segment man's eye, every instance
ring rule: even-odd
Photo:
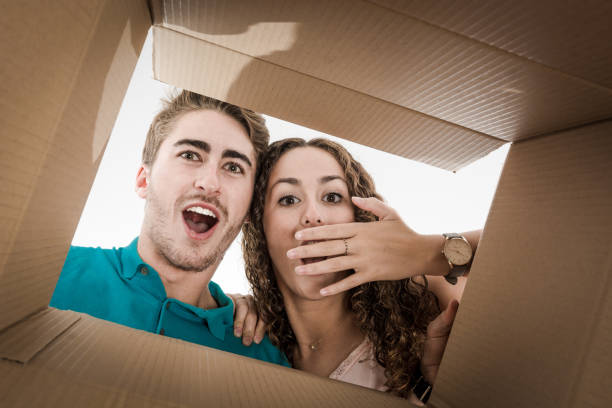
[[[180,157],[189,161],[196,161],[200,160],[200,156],[196,153],[191,151],[187,151],[180,154]]]
[[[327,193],[329,194],[325,194],[323,198],[323,201],[330,203],[338,203],[342,201],[342,195],[341,195],[337,193]]]
[[[244,172],[243,168],[238,164],[233,162],[231,162],[225,164],[224,168],[232,173],[241,174],[245,173]]]
[[[290,206],[299,203],[300,201],[297,197],[289,195],[287,196],[285,196],[279,199],[278,203],[282,206]]]

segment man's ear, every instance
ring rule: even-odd
[[[146,198],[148,185],[148,177],[149,171],[145,165],[141,164],[139,168],[137,173],[136,180],[135,190],[138,196],[144,199]]]

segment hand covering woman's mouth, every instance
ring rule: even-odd
[[[305,258],[301,259],[302,263],[305,264],[309,264],[318,262],[323,261],[327,259],[327,257],[315,257],[311,258]]]
[[[327,259],[326,255],[325,257],[320,257],[302,258],[301,260],[303,264],[309,264],[318,262],[323,261]],[[306,241],[301,244],[302,246],[307,245],[315,244],[319,242],[324,242],[321,240],[312,240],[310,241]]]

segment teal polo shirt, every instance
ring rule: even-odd
[[[283,353],[273,346],[267,336],[260,343],[244,346],[241,340],[233,335],[233,304],[217,284],[211,281],[208,287],[219,308],[207,310],[167,297],[163,284],[157,272],[141,259],[137,251],[138,237],[128,247],[105,249],[99,248],[71,247],[69,251],[49,306],[61,309],[67,309],[85,313],[101,319],[107,320],[137,329],[172,337],[265,361],[290,366]]]

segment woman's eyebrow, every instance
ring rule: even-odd
[[[277,180],[270,186],[270,191],[277,185],[281,183],[287,183],[293,185],[300,185],[301,181],[296,178],[290,177],[286,178],[281,178]],[[338,179],[346,183],[343,177],[338,175],[330,175],[319,178],[319,183],[322,184],[330,182],[334,180]]]
[[[334,180],[339,179],[346,183],[346,182],[342,176],[336,175],[331,175],[327,176],[324,176],[319,179],[320,184],[328,183],[329,182]]]
[[[295,178],[290,177],[288,178],[281,178],[279,179],[270,186],[270,190],[271,190],[277,185],[280,183],[288,183],[292,185],[299,185],[300,183],[300,181],[299,180]]]

